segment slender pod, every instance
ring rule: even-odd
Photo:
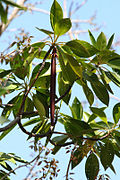
[[[55,122],[54,121],[55,107],[55,103],[56,89],[56,59],[57,55],[56,52],[56,48],[55,46],[52,53],[51,66],[51,72],[50,87],[50,111],[51,121],[51,125],[54,126]]]

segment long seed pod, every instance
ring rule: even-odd
[[[51,72],[50,87],[50,111],[51,121],[51,125],[54,126],[55,122],[54,121],[55,107],[55,103],[56,89],[56,60],[57,54],[56,55],[56,50],[55,46],[52,53],[51,66]]]

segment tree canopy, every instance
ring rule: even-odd
[[[41,154],[43,151],[44,147],[48,147],[49,144],[53,145],[52,152],[46,151],[46,155],[50,153],[54,154],[54,155],[64,147],[67,147],[70,154],[70,158],[65,179],[69,179],[69,170],[74,168],[79,165],[86,156],[85,169],[86,178],[89,180],[101,179],[102,175],[99,174],[100,166],[103,166],[105,171],[109,168],[115,173],[113,162],[115,156],[120,157],[120,128],[119,124],[120,116],[120,103],[118,103],[113,107],[112,112],[113,116],[111,121],[106,115],[105,110],[110,108],[109,106],[110,94],[114,93],[111,87],[111,82],[120,87],[120,55],[113,50],[112,45],[114,37],[113,33],[108,40],[102,31],[96,39],[93,34],[89,29],[88,31],[91,43],[78,39],[63,42],[59,41],[59,37],[67,33],[72,27],[71,18],[63,18],[63,11],[59,3],[55,0],[54,0],[50,10],[50,22],[52,30],[44,29],[37,27],[38,33],[45,33],[49,38],[49,40],[31,43],[31,37],[23,37],[23,39],[12,43],[9,48],[10,52],[8,53],[1,53],[0,59],[2,68],[2,64],[9,64],[9,69],[1,68],[0,71],[0,108],[2,109],[0,119],[1,126],[0,129],[0,140],[1,140],[10,133],[18,125],[21,130],[21,133],[25,133],[28,137],[29,141],[33,136],[34,140],[33,149],[39,153],[35,159],[40,165],[42,162]],[[0,152],[0,165],[2,168],[0,171],[0,179],[10,179],[9,175],[15,172],[9,162],[13,163],[20,162],[24,166],[33,163],[22,159],[13,153]],[[84,107],[73,90],[73,100],[70,104],[72,89],[76,84],[84,94],[89,105],[90,113],[86,111]],[[3,3],[14,6],[23,10],[27,10],[22,6],[20,6],[12,1],[2,0],[0,3],[0,9],[1,21],[3,24],[7,24],[7,15]],[[47,177],[48,173],[51,179],[56,177],[59,173],[59,169],[57,169],[57,162],[53,159],[49,163],[46,159],[46,168],[52,168],[46,174],[43,169],[43,179]],[[72,114],[66,114],[61,110],[65,103],[69,108]],[[64,131],[58,132],[56,127],[60,122],[64,128]],[[11,93],[11,99],[6,104],[2,103],[3,99],[10,95]],[[34,65],[34,60],[36,59],[40,60],[40,64]],[[42,146],[40,143],[43,138],[45,143]],[[26,130],[29,125],[31,127],[31,131]],[[96,98],[100,105],[96,106]],[[9,119],[12,114],[13,119],[11,122]],[[16,96],[13,96],[13,92],[16,92]],[[26,121],[22,122],[24,118]]]

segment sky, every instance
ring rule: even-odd
[[[120,39],[120,25],[119,21],[120,13],[119,7],[120,9],[120,1],[118,0],[88,0],[88,2],[78,11],[77,15],[73,15],[73,19],[79,18],[80,19],[89,19],[96,11],[96,19],[93,21],[96,23],[101,27],[99,31],[99,32],[93,32],[96,38],[97,36],[102,30],[105,34],[106,34],[108,38],[114,33],[115,33],[115,38],[114,42],[115,42]],[[7,30],[0,39],[0,52],[7,47],[7,45],[13,41],[13,35],[16,34],[15,30],[21,27],[25,29],[26,32],[30,32],[30,35],[34,36],[33,41],[35,42],[40,40],[45,37],[43,34],[38,31],[35,27],[43,28],[45,29],[49,29],[50,27],[49,17],[47,14],[43,14],[38,12],[30,13],[26,12],[26,13],[15,19],[8,28]],[[30,145],[28,142],[26,142],[27,137],[24,133],[23,135],[17,127],[14,132],[13,131],[4,138],[0,143],[0,151],[8,153],[11,152],[17,153],[15,154],[22,157],[25,159],[29,160],[32,158],[31,155],[32,151],[27,147]],[[60,176],[55,180],[60,180],[64,179],[63,177],[65,174],[65,170],[67,166],[68,160],[69,162],[69,156],[63,152],[65,150],[61,150],[56,156],[55,158],[59,160],[59,166],[61,169]],[[73,176],[74,180],[85,180],[84,165],[84,161],[72,172],[75,172],[75,176]],[[119,180],[120,178],[119,167],[120,160],[116,158],[115,159],[113,163],[115,167],[116,171],[116,175],[110,170],[105,171],[110,175],[110,176],[112,180]],[[17,176],[11,176],[11,180],[23,180],[23,177],[24,179],[26,173],[25,169],[16,170]],[[43,4],[39,5],[39,8],[49,11],[50,8],[52,3],[52,0],[44,0]],[[83,99],[80,95],[79,91],[81,91],[77,88],[73,88],[73,94],[78,94],[78,98],[79,98],[81,102]],[[82,33],[79,37],[80,39],[89,41],[88,34],[86,33]],[[94,28],[85,24],[81,24],[79,28],[86,29],[91,29]],[[119,89],[113,86],[113,88],[115,91],[115,95],[119,97]],[[112,105],[118,102],[113,99],[112,98],[110,105],[111,109],[114,106]],[[58,1],[63,7],[63,2],[62,0],[58,0]],[[118,53],[120,52],[120,47],[115,48]],[[63,37],[64,40],[69,40],[68,37]],[[100,173],[104,173],[102,167]],[[67,0],[68,4],[68,6],[71,0]],[[57,128],[61,130],[62,127],[61,126]],[[75,3],[79,1],[75,0],[74,0]],[[30,2],[34,2],[35,1],[31,0]],[[66,106],[64,106],[66,110],[67,112]],[[9,96],[7,100],[10,98]]]

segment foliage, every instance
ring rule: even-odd
[[[90,180],[96,179],[99,174],[101,164],[105,170],[109,168],[114,172],[113,161],[115,156],[120,157],[120,130],[119,126],[120,112],[120,102],[113,107],[113,122],[109,121],[104,110],[109,108],[110,93],[114,93],[110,86],[112,82],[119,87],[120,85],[120,55],[114,52],[111,48],[114,35],[110,36],[108,42],[105,35],[102,31],[96,40],[90,30],[89,33],[91,44],[77,39],[62,43],[58,41],[59,37],[63,35],[69,31],[72,25],[70,18],[63,18],[63,12],[61,7],[56,0],[54,0],[50,12],[50,20],[52,31],[39,28],[36,28],[50,37],[51,41],[38,42],[31,44],[27,38],[22,41],[14,43],[14,53],[7,54],[3,54],[1,58],[1,62],[9,63],[9,70],[0,69],[0,90],[2,114],[1,113],[0,123],[3,124],[8,121],[11,114],[14,116],[14,120],[7,126],[0,128],[1,133],[0,138],[1,140],[18,124],[21,130],[28,135],[28,139],[34,137],[36,146],[40,139],[46,138],[45,147],[49,142],[54,145],[52,153],[55,155],[61,148],[72,144],[73,149],[71,150],[70,161],[66,175],[67,180],[70,166],[71,164],[72,169],[79,165],[84,158],[87,157],[85,167],[86,178]],[[84,108],[78,97],[74,97],[72,104],[71,95],[72,88],[77,84],[81,89],[81,86],[89,104],[90,113],[85,112]],[[11,171],[12,169],[6,161],[10,161],[12,158],[12,162],[18,161],[19,158],[12,154],[1,153],[0,165],[6,170]],[[61,109],[63,101],[71,109],[71,116],[67,114],[63,114]],[[59,122],[64,126],[65,132],[56,132],[54,129]],[[11,95],[11,100],[6,104],[2,104],[3,97],[7,98],[7,95]],[[43,61],[34,67],[33,62],[36,58]],[[95,98],[97,98],[100,102],[101,107],[95,107]],[[24,128],[27,126],[33,127],[30,133]],[[58,90],[59,94],[56,94],[56,78],[58,81]],[[1,14],[1,20],[6,24],[6,18]],[[19,92],[13,99],[12,94],[14,92]],[[23,125],[21,122],[22,118],[27,120]],[[45,50],[49,42],[49,50]],[[0,175],[4,176],[6,172],[2,172]],[[52,136],[56,134],[60,136]],[[2,156],[6,156],[5,160]],[[4,1],[10,3],[10,1]],[[10,4],[16,6],[16,4]]]

